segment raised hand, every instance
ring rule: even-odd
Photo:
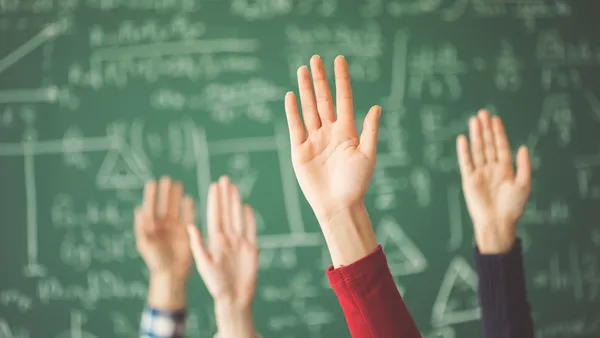
[[[516,174],[513,168],[511,149],[501,119],[497,116],[491,117],[487,111],[483,110],[469,120],[470,138],[471,143],[470,150],[466,136],[460,135],[457,139],[457,151],[462,180],[462,184],[466,202],[473,223],[476,241],[480,252],[487,254],[496,254],[508,252],[514,244],[516,237],[516,228],[518,220],[523,213],[531,190],[531,164],[527,148],[523,146],[519,148],[516,158],[517,164]]]
[[[346,60],[340,55],[335,60],[336,109],[335,110],[324,67],[320,56],[313,56],[310,61],[312,73],[312,83],[308,68],[304,66],[299,68],[297,74],[304,125],[300,116],[295,96],[291,91],[287,93],[285,99],[285,108],[290,136],[293,167],[300,186],[315,214],[324,233],[335,265],[348,264],[375,249],[376,243],[370,221],[364,205],[364,198],[372,176],[376,160],[376,149],[381,108],[373,105],[364,120],[362,133],[359,137],[356,129],[350,80]]]
[[[208,247],[204,244],[202,235],[198,228],[192,225],[188,226],[191,246],[197,269],[215,302],[215,308],[219,337],[254,337],[254,326],[252,321],[251,308],[254,296],[258,269],[258,253],[256,239],[256,226],[254,213],[250,206],[242,204],[238,188],[230,182],[227,177],[221,177],[218,184],[212,183],[209,189],[207,211],[208,233]]]
[[[335,74],[337,114],[335,114],[333,102],[322,61],[319,56],[313,56],[310,61],[312,73],[312,85],[308,68],[304,65],[298,69],[297,75],[304,122],[303,126],[298,110],[295,95],[291,92],[286,93],[285,106],[291,142],[291,151],[294,169],[301,188],[318,218],[327,219],[337,212],[362,202],[371,179],[375,164],[379,120],[381,108],[377,105],[371,108],[364,121],[364,129],[359,139],[356,130],[348,65],[341,55],[335,59]]]
[[[137,249],[150,271],[150,280],[149,301],[150,305],[160,308],[182,308],[185,302],[185,286],[192,261],[186,225],[194,222],[195,213],[193,200],[189,197],[184,197],[181,183],[172,181],[169,177],[162,177],[159,183],[153,180],[147,182],[144,191],[143,204],[135,210],[135,233]]]

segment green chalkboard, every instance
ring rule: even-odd
[[[344,54],[349,63],[359,121],[373,103],[383,105],[378,161],[367,203],[380,242],[384,245],[396,282],[425,338],[481,337],[476,291],[477,277],[473,269],[471,224],[464,205],[456,163],[454,138],[465,129],[468,116],[483,106],[504,117],[513,148],[527,143],[535,161],[533,193],[519,231],[525,247],[528,286],[538,338],[587,338],[600,336],[600,150],[600,39],[595,1],[536,0],[532,1],[406,0],[220,0],[0,0],[0,219],[0,338],[135,338],[147,288],[147,271],[136,253],[132,233],[132,209],[140,200],[143,180],[168,174],[184,183],[186,189],[203,207],[209,182],[228,173],[258,212],[261,253],[260,277],[255,304],[256,325],[264,338],[349,337],[340,308],[323,272],[329,263],[319,227],[298,186],[291,167],[283,107],[284,92],[295,89],[295,70],[315,53],[322,56],[330,73],[335,55]],[[215,331],[211,301],[199,277],[193,274],[189,292],[189,337],[212,337]]]

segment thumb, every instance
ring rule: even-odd
[[[374,158],[376,154],[376,150],[378,138],[379,123],[380,119],[381,111],[381,107],[377,105],[371,108],[365,118],[363,124],[363,129],[360,138],[360,147],[368,158]]]
[[[521,146],[518,151],[516,160],[517,164],[516,177],[516,182],[520,187],[530,189],[531,181],[531,162],[528,150],[526,146]]]
[[[201,273],[207,267],[211,260],[210,255],[205,246],[203,240],[202,235],[198,228],[194,225],[188,225],[187,228],[188,231],[191,251],[195,261],[198,272]]]

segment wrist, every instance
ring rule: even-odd
[[[335,268],[342,266],[351,264],[372,253],[377,247],[377,240],[366,208],[362,202],[345,208],[340,208],[333,212],[328,214],[328,217],[321,217],[319,221]]]
[[[255,330],[252,317],[252,308],[251,304],[237,304],[234,302],[227,300],[215,300],[214,307],[215,316],[219,337],[254,337]]]
[[[513,247],[516,241],[516,230],[514,224],[506,223],[499,223],[501,224],[483,225],[475,225],[475,238],[476,244],[480,253],[486,255],[495,255],[508,253]]]
[[[148,299],[147,301],[149,306],[163,310],[175,311],[185,308],[187,291],[187,279],[188,278],[166,273],[151,273],[149,281]]]
[[[216,299],[214,303],[215,313],[216,315],[220,315],[222,317],[243,317],[251,315],[252,311],[252,304],[236,304],[235,302],[227,300],[222,300]]]

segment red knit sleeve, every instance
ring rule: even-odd
[[[351,264],[337,269],[329,268],[327,274],[331,285],[337,296],[344,313],[352,338],[421,338],[420,334],[396,286],[388,266],[386,257],[380,245],[374,252]]]

